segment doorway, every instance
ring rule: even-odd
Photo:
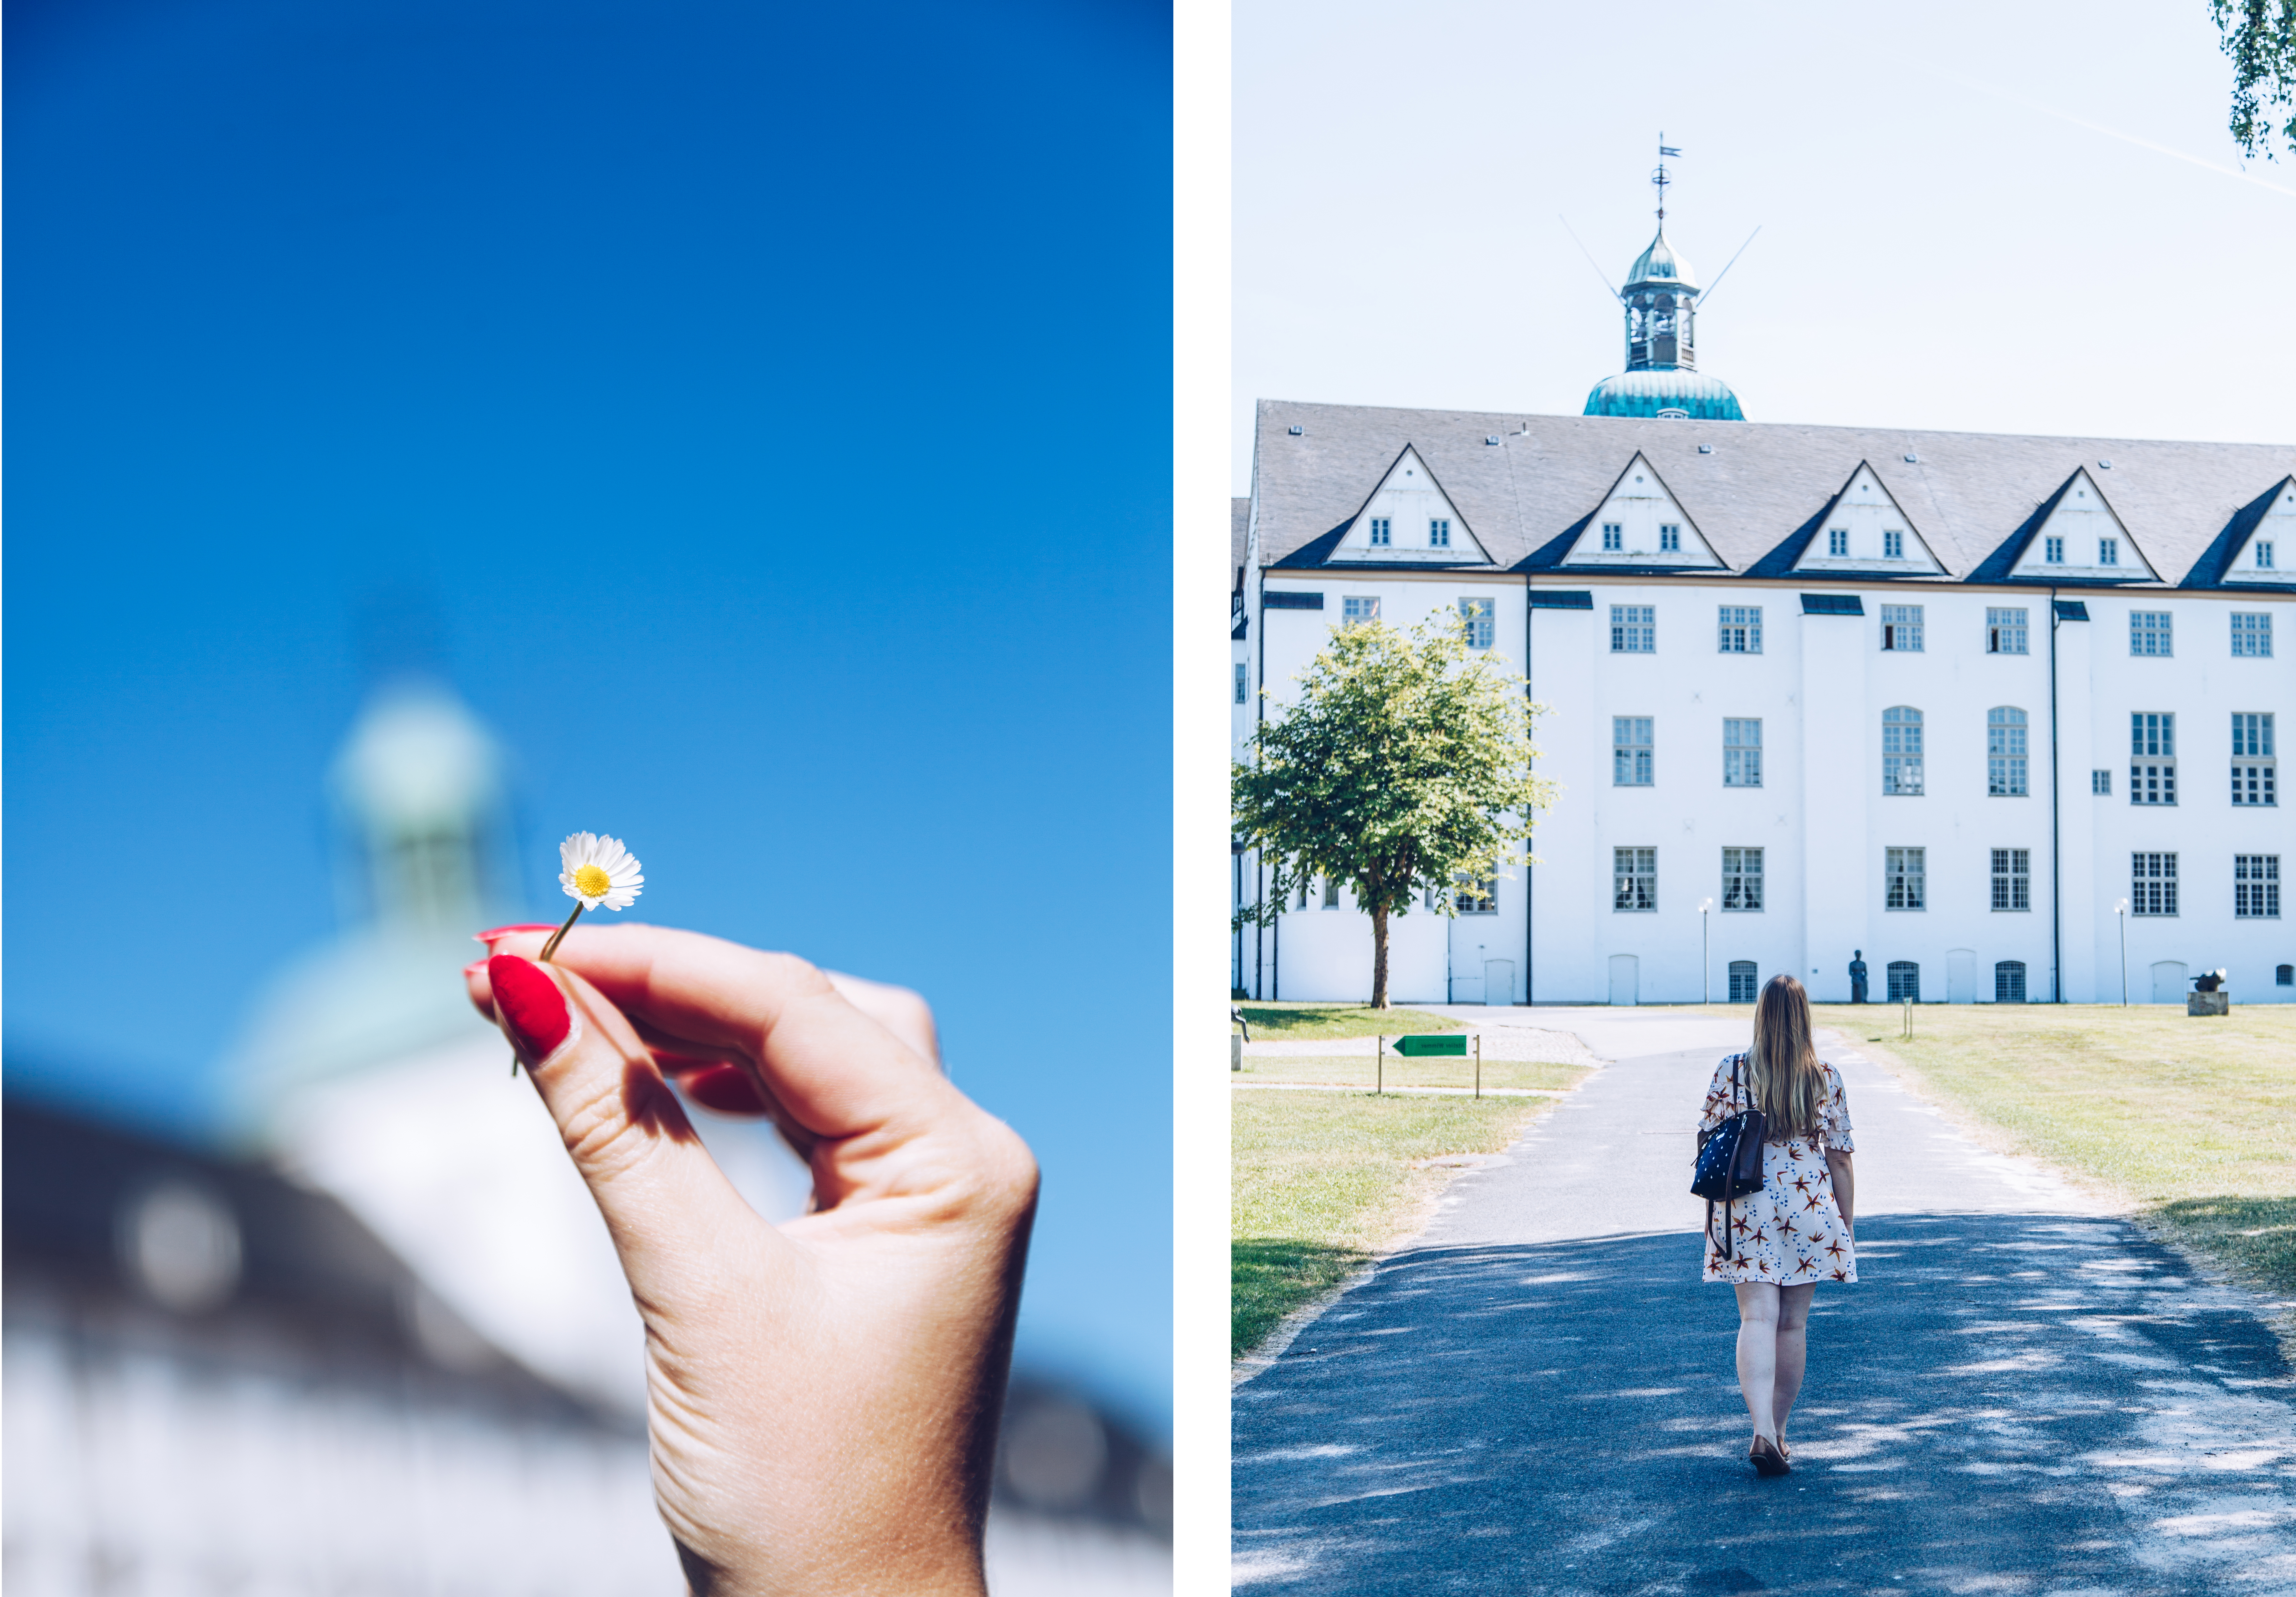
[[[1637,1003],[1638,978],[1638,957],[1631,954],[1613,954],[1609,961],[1610,1003],[1613,1005],[1633,1006]]]
[[[2165,961],[2153,963],[2151,968],[2152,981],[2152,1002],[2158,1003],[2181,1003],[2185,1000],[2187,981],[2187,966],[2183,962]]]

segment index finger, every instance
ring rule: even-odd
[[[787,1111],[806,1129],[824,1137],[845,1138],[892,1124],[911,1124],[944,1109],[952,1088],[935,1064],[844,996],[828,974],[795,955],[761,951],[701,934],[649,925],[578,928],[562,940],[552,961],[578,973],[631,1019],[664,1034],[748,1059]],[[529,939],[538,952],[541,936],[523,932],[502,939],[502,951],[523,953]]]

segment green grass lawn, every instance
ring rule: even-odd
[[[1359,1086],[1368,1093],[1381,1079],[1370,1054],[1347,1055],[1247,1056],[1242,1071],[1230,1073],[1233,1082],[1294,1082]],[[1390,1089],[1406,1086],[1473,1087],[1476,1063],[1472,1056],[1406,1059],[1388,1052],[1384,1057],[1384,1085]],[[1480,1077],[1484,1088],[1565,1089],[1575,1084],[1585,1074],[1583,1068],[1572,1064],[1484,1060]]]
[[[1929,1091],[2002,1133],[2013,1147],[2063,1167],[2136,1203],[2144,1218],[2274,1290],[2296,1293],[2296,1005],[2235,1006],[2226,1018],[2190,1018],[2178,1006],[2057,1005],[1915,1005],[1911,1039],[1902,1037],[1897,1006],[1813,1005],[1816,1021],[1903,1065]],[[1715,1006],[1715,1012],[1747,1013],[1746,1006]]]
[[[1462,1022],[1421,1011],[1400,1008],[1377,1010],[1363,1005],[1334,1004],[1267,1004],[1233,1002],[1231,1007],[1248,1018],[1252,1041],[1311,1040],[1450,1031],[1463,1028]]]
[[[1415,1160],[1502,1150],[1557,1100],[1380,1097],[1344,1093],[1245,1092],[1233,1094],[1232,1356],[1240,1357],[1266,1338],[1284,1315],[1338,1284],[1376,1255],[1452,1172],[1414,1167]],[[1561,1073],[1562,1085],[1584,1077],[1575,1067],[1518,1066]]]

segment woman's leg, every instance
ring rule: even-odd
[[[1778,1328],[1781,1290],[1775,1283],[1742,1282],[1734,1285],[1741,1317],[1736,1347],[1736,1366],[1742,1394],[1756,1435],[1775,1440],[1777,1433],[1774,1414],[1774,1393],[1778,1372]]]
[[[1806,1364],[1808,1316],[1816,1282],[1787,1286],[1777,1290],[1778,1300],[1772,1407],[1778,1438],[1784,1438],[1789,1414],[1802,1382]]]

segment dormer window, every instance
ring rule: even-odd
[[[1623,528],[1620,523],[1603,523],[1602,528],[1602,548],[1603,552],[1620,552],[1623,546]]]
[[[2101,538],[2098,545],[2098,566],[2103,567],[2114,567],[2119,565],[2119,545],[2117,538]]]
[[[2274,569],[2274,543],[2269,540],[2257,540],[2254,545],[2254,563],[2258,569]]]
[[[2045,563],[2064,564],[2064,541],[2062,536],[2053,536],[2045,538]]]
[[[1849,532],[1847,528],[1833,528],[1829,531],[1828,554],[1833,557],[1846,557],[1849,553]]]
[[[1391,519],[1383,517],[1370,518],[1368,543],[1373,546],[1379,547],[1390,546],[1391,543]]]
[[[1434,518],[1429,522],[1429,544],[1431,547],[1444,548],[1450,546],[1451,536],[1451,523],[1448,519]]]
[[[1884,558],[1893,560],[1903,559],[1903,546],[1904,533],[1899,530],[1884,530]]]
[[[1662,524],[1660,528],[1660,545],[1661,553],[1678,553],[1680,549],[1680,528],[1678,525]]]

